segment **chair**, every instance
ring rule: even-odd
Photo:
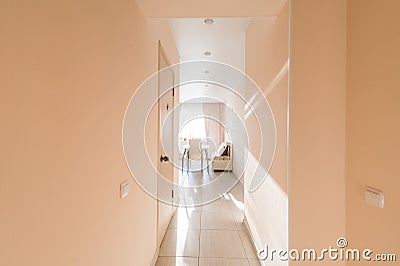
[[[207,138],[202,139],[200,144],[200,148],[202,153],[202,161],[201,165],[203,170],[203,158],[207,159],[206,160],[206,164],[208,175],[209,173],[209,167],[210,165],[209,160],[212,161],[212,157],[209,155],[213,155],[215,152],[215,143],[213,139],[209,137],[205,137]]]
[[[189,142],[189,149],[187,153],[188,165],[188,170],[190,169],[191,165],[191,161],[203,160],[202,159],[202,151],[200,146],[201,144],[201,139],[190,139]]]
[[[187,139],[185,138],[181,139],[180,138],[179,146],[179,150],[182,162],[182,166],[181,164],[182,170],[182,174],[184,170],[184,161],[186,157],[190,147]],[[187,164],[187,170],[189,170],[189,164]]]

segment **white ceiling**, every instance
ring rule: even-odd
[[[203,18],[186,18],[178,19],[168,19],[177,47],[180,57],[181,62],[197,60],[207,60],[221,62],[229,65],[244,71],[245,65],[245,35],[250,18],[212,18],[215,22],[211,25],[206,25]],[[181,87],[181,94],[180,96],[181,102],[187,101],[198,97],[205,96],[223,99],[223,92],[221,95],[221,87],[210,84],[198,83],[186,85]],[[212,72],[210,75],[222,75],[223,73]],[[204,55],[207,50],[212,54],[209,56]],[[202,68],[198,71],[204,71]]]
[[[204,0],[200,1],[196,0],[136,0],[144,16],[148,18],[168,19],[180,56],[180,61],[205,60],[209,60],[221,62],[227,64],[244,71],[245,65],[245,33],[249,22],[252,17],[276,17],[280,12],[287,0]],[[202,96],[216,98],[222,101],[228,101],[220,87],[210,84],[206,87],[202,84],[192,84],[183,86],[182,85],[180,98],[181,102],[187,101]],[[214,18],[214,24],[208,26],[204,22],[204,18]],[[211,75],[222,75],[218,71],[214,71]],[[204,56],[205,51],[211,52],[211,56]],[[197,71],[204,71],[202,68]]]
[[[206,25],[203,18],[185,18],[183,19],[170,19],[168,20],[182,61],[199,60],[207,60],[223,62],[242,69],[244,68],[245,34],[250,18],[213,18],[214,22],[212,25]],[[207,51],[211,52],[211,56],[205,56],[203,53]]]

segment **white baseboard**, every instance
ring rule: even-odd
[[[157,247],[155,253],[153,257],[150,265],[153,266],[155,266],[158,258],[160,249],[158,248]]]
[[[246,218],[246,217],[245,215],[243,222],[245,226],[245,231],[247,235],[248,235],[253,249],[256,255],[258,256],[258,252],[257,248],[255,244],[254,238],[251,232],[248,222]]]

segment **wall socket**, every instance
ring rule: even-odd
[[[366,187],[364,191],[364,195],[366,202],[377,207],[382,208],[384,207],[384,193],[381,191],[377,189],[370,187]]]

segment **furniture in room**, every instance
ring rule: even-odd
[[[200,138],[195,138],[193,139],[189,139],[189,148],[187,152],[188,165],[188,169],[190,169],[193,160],[194,161],[202,160],[201,140]]]
[[[229,142],[225,142],[220,145],[215,154],[213,157],[212,162],[213,170],[216,171],[232,171],[233,169],[232,154],[233,156],[232,148],[232,144]]]

